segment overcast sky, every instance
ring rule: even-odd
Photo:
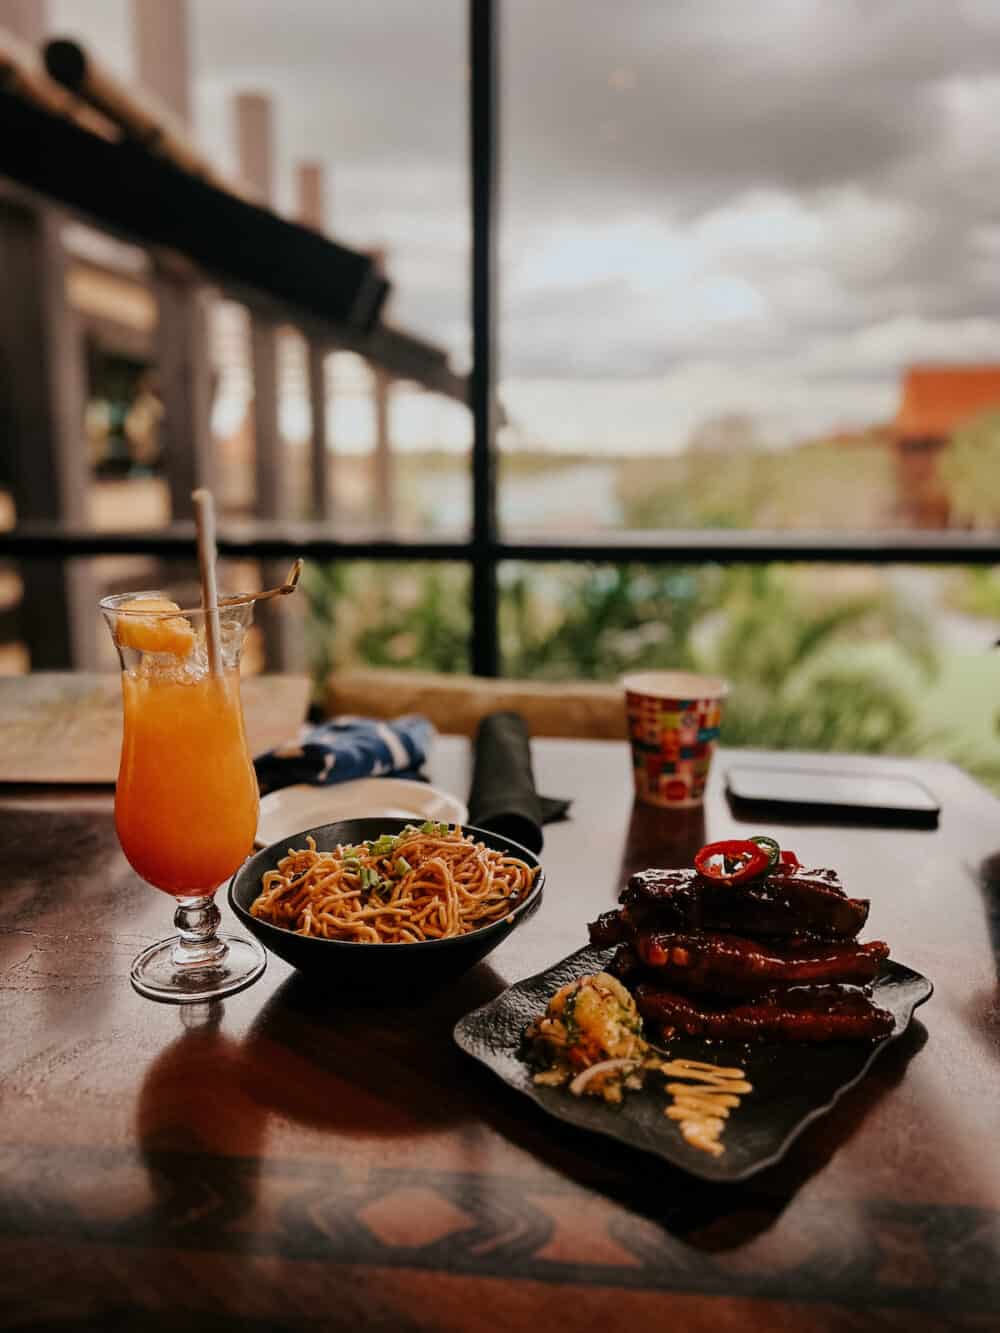
[[[524,441],[565,447],[678,448],[699,421],[726,411],[749,411],[775,441],[885,419],[895,410],[900,370],[918,360],[1000,360],[1000,168],[994,146],[1000,117],[1000,4],[995,0],[615,0],[503,0],[502,371],[505,400]],[[242,88],[269,91],[276,100],[281,206],[291,206],[291,173],[297,158],[321,158],[330,179],[330,230],[349,243],[388,247],[395,320],[447,346],[460,366],[468,361],[465,0],[192,0],[197,135],[221,163],[232,166],[229,97]],[[52,28],[98,40],[118,71],[131,74],[128,0],[49,0]]]

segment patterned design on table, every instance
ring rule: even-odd
[[[106,1266],[108,1298],[122,1304],[121,1272],[140,1271],[147,1249],[162,1270],[172,1250],[195,1252],[218,1264],[230,1255],[381,1269],[438,1271],[469,1277],[725,1296],[938,1313],[945,1317],[994,1313],[1000,1306],[1000,1213],[982,1206],[828,1197],[796,1201],[793,1220],[786,1219],[783,1191],[746,1185],[723,1192],[692,1179],[620,1157],[633,1170],[626,1209],[621,1208],[621,1178],[611,1171],[607,1195],[599,1184],[617,1154],[602,1145],[605,1167],[592,1162],[593,1188],[549,1171],[518,1177],[420,1168],[353,1170],[325,1159],[264,1162],[247,1158],[106,1148],[20,1145],[0,1152],[0,1242],[40,1241],[66,1252],[84,1244],[90,1265]],[[0,1295],[17,1280],[16,1266],[0,1278]],[[937,1268],[929,1257],[947,1253],[947,1267]],[[345,1283],[330,1272],[323,1282]]]
[[[626,705],[637,794],[642,801],[665,806],[701,803],[721,722],[722,701],[718,699],[667,699],[626,691]]]

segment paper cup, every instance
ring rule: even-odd
[[[629,675],[623,678],[636,796],[639,801],[661,807],[688,808],[700,806],[719,732],[723,705],[728,693],[728,684],[720,679],[681,672],[655,671]]]

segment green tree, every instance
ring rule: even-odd
[[[928,678],[937,664],[926,624],[887,593],[846,595],[830,590],[830,576],[776,566],[725,568],[719,566],[564,565],[507,565],[501,572],[501,627],[504,675],[551,679],[615,679],[630,669],[687,668],[724,675],[733,685],[722,732],[728,744],[829,750],[917,752],[929,739],[919,732],[908,695],[895,679],[841,664],[844,644],[889,637]],[[444,672],[468,669],[468,574],[459,566],[356,564],[311,568],[307,577],[314,670],[320,680],[332,669],[354,665],[405,666]]]
[[[560,565],[556,566],[515,566],[506,570],[501,589],[501,629],[505,675],[557,679],[613,679],[624,671],[670,664],[679,667],[695,666],[694,632],[704,616],[721,605],[728,576],[723,569],[713,566]]]
[[[318,684],[333,670],[363,665],[408,666],[443,672],[467,670],[470,621],[468,606],[468,574],[458,565],[344,562],[308,566],[302,580],[308,603],[308,648],[312,673]]]
[[[723,738],[727,744],[829,750],[914,752],[923,742],[910,701],[896,682],[874,672],[831,667],[828,654],[835,645],[868,637],[891,637],[927,678],[936,671],[936,659],[925,620],[909,612],[890,594],[840,597],[823,604],[781,567],[766,566],[737,572],[730,589],[725,628],[701,664],[732,681],[733,690],[724,715]]]

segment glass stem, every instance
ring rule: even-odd
[[[217,932],[221,919],[220,911],[211,897],[185,897],[176,899],[178,904],[174,921],[179,937],[171,955],[173,963],[177,966],[187,968],[207,967],[217,964],[223,959],[228,951],[225,941],[218,937]]]

